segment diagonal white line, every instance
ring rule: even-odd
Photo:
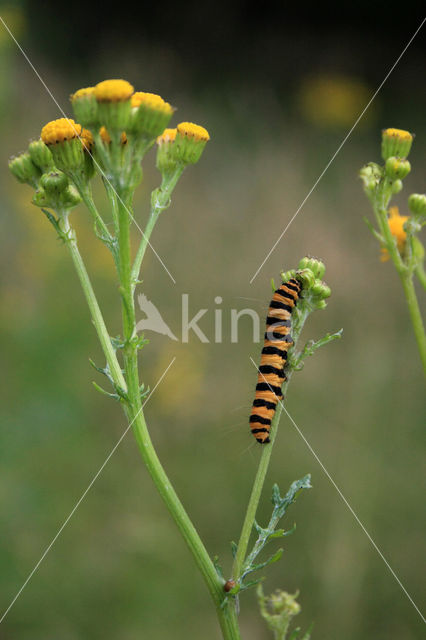
[[[288,412],[282,401],[278,399],[281,406],[314,457],[331,483],[334,487],[345,504],[383,561],[400,587],[407,597],[421,618],[423,622],[426,622],[425,618],[416,604],[377,545],[340,489],[302,432],[292,417]],[[250,359],[257,371],[259,369],[251,356]],[[266,378],[261,374],[265,381],[267,383]]]
[[[2,17],[0,15],[0,20],[14,42],[32,69],[63,116],[69,123],[73,127],[71,122],[45,82],[19,43]],[[90,151],[87,150],[99,172],[114,192],[118,199],[125,209],[129,216],[136,226],[144,238],[146,237],[140,226],[129,209],[123,201],[98,163]],[[159,255],[154,248],[149,240],[147,240],[147,244],[148,244],[163,267],[175,285],[177,283]],[[76,135],[81,141],[81,138],[76,129],[74,129]]]
[[[56,534],[47,547],[19,590],[7,608],[0,619],[1,624],[23,591],[51,549],[74,514],[96,481],[111,458],[132,426],[134,422],[150,399],[158,386],[161,382],[174,362],[176,357],[173,358],[157,382],[142,406],[133,419],[129,424],[107,457],[71,511],[61,526]]]
[[[291,225],[300,211],[315,189],[333,162],[364,115],[401,59],[426,21],[426,17],[425,17],[408,42],[401,53],[396,60],[375,92],[356,120],[327,164],[317,179],[308,193],[305,197],[268,253],[250,280],[250,285],[252,283]]]

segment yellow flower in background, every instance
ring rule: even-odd
[[[403,227],[404,223],[409,219],[409,216],[400,216],[398,207],[394,206],[389,208],[389,215],[388,222],[390,230],[395,239],[396,239],[398,251],[403,254],[405,248],[406,238],[407,234]],[[384,262],[390,259],[389,253],[386,248],[382,248],[381,262]]]
[[[111,138],[108,131],[106,127],[102,126],[99,131],[99,133],[103,142],[107,144],[111,143]],[[123,131],[121,134],[121,138],[120,140],[123,145],[127,143],[127,137],[125,132]]]
[[[157,138],[157,144],[160,145],[172,142],[174,142],[175,138],[176,138],[177,130],[176,128],[172,129],[173,128],[166,128],[163,133],[159,136]]]
[[[314,76],[306,77],[302,82],[299,92],[299,104],[300,110],[305,119],[313,125],[322,128],[350,127],[362,111],[371,96],[369,88],[362,82],[354,78],[337,75],[322,74]]]

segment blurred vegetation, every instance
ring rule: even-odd
[[[422,373],[396,273],[379,259],[377,247],[361,218],[370,212],[356,174],[363,163],[379,158],[380,129],[385,126],[403,127],[417,134],[410,158],[413,170],[396,200],[403,214],[409,192],[421,190],[426,167],[425,97],[418,90],[425,52],[413,45],[251,286],[248,282],[336,149],[367,99],[375,90],[417,26],[415,21],[395,39],[384,34],[372,61],[369,34],[355,33],[347,45],[336,31],[313,40],[302,29],[283,33],[283,66],[277,81],[256,69],[255,80],[233,68],[229,76],[192,74],[177,51],[129,37],[126,48],[98,49],[85,65],[61,56],[57,67],[47,28],[34,34],[32,8],[13,13],[2,12],[61,106],[68,112],[68,95],[74,90],[110,76],[127,77],[137,88],[158,92],[179,107],[178,118],[206,125],[212,138],[200,164],[187,171],[154,234],[153,244],[177,280],[175,287],[151,251],[147,256],[141,289],[158,306],[174,333],[179,335],[181,293],[190,293],[190,310],[210,309],[200,326],[212,336],[214,297],[221,295],[224,318],[229,320],[231,308],[254,307],[262,316],[270,297],[270,278],[293,266],[307,253],[324,258],[332,294],[327,311],[313,316],[305,331],[307,340],[344,327],[344,339],[319,352],[291,382],[287,408],[416,602],[420,603],[424,581],[419,560],[424,549],[425,516],[421,504],[424,399]],[[100,351],[70,259],[39,210],[29,204],[30,189],[15,182],[6,169],[8,156],[24,148],[46,121],[59,116],[57,107],[0,25],[1,237],[1,304],[2,402],[0,510],[0,603],[4,611],[126,427],[119,408],[94,391],[88,357],[101,360]],[[0,628],[0,636],[12,640],[134,639],[196,636],[202,623],[206,640],[219,637],[205,587],[152,486],[129,433]],[[226,568],[231,566],[230,541],[238,536],[259,452],[248,431],[248,417],[255,381],[250,355],[257,361],[260,347],[253,343],[248,319],[236,344],[230,344],[230,330],[224,326],[224,344],[177,343],[157,334],[143,353],[144,381],[152,387],[174,355],[178,358],[147,407],[147,420],[160,456],[211,554],[218,554]],[[292,508],[298,531],[287,539],[284,559],[270,570],[265,589],[300,590],[298,624],[305,629],[315,620],[313,638],[343,637],[347,640],[402,638],[410,640],[420,637],[420,618],[335,491],[288,420],[283,420],[258,521],[268,518],[272,483],[286,484],[310,471],[314,488]],[[75,213],[81,245],[113,335],[119,328],[118,296],[112,263],[104,247],[93,238],[86,212],[81,206]],[[268,638],[251,592],[242,601],[242,633],[245,640]],[[150,191],[159,182],[151,153],[136,208],[138,221],[143,222]],[[341,56],[315,56],[321,45]]]

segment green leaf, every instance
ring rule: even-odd
[[[120,397],[118,394],[113,394],[109,392],[108,392],[101,387],[94,381],[92,381],[92,383],[96,390],[100,392],[102,394],[112,398],[119,401]]]
[[[264,568],[269,565],[276,562],[282,557],[283,554],[283,550],[284,549],[280,548],[271,556],[265,561],[255,565],[251,565],[249,569],[245,572],[245,575],[249,575],[248,574],[259,570]]]
[[[236,541],[231,541],[231,549],[232,557],[235,558],[237,553],[238,545],[234,542]]]

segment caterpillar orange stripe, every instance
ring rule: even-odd
[[[270,304],[266,321],[266,332],[262,351],[255,396],[250,419],[251,432],[259,443],[264,444],[270,442],[269,434],[278,401],[283,397],[281,387],[286,378],[284,371],[287,359],[287,352],[293,343],[291,335],[291,314],[299,298],[303,285],[295,278],[291,278],[288,282],[283,283],[274,293]]]

